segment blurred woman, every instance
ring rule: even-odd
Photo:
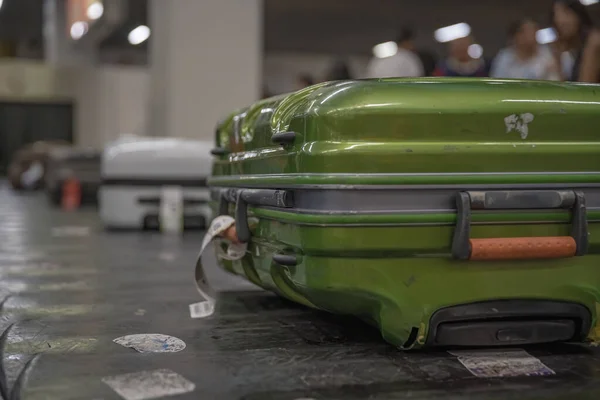
[[[438,65],[433,72],[433,76],[468,77],[483,77],[488,76],[488,67],[486,62],[482,57],[476,58],[472,57],[469,51],[469,47],[474,44],[474,38],[470,35],[465,37],[454,40],[448,43],[449,56]]]
[[[325,81],[329,81],[348,80],[353,78],[350,72],[350,69],[345,61],[341,60],[336,60],[330,67],[325,77]]]
[[[299,90],[311,86],[315,83],[313,78],[311,75],[307,74],[301,74],[296,77],[296,89]]]
[[[536,34],[538,27],[536,23],[531,19],[525,18],[510,25],[508,33],[510,46],[500,51],[493,61],[490,74],[492,77],[501,78],[542,80],[561,80],[560,67],[553,56],[552,51],[546,46],[541,46],[537,43]]]
[[[577,0],[555,0],[553,6],[551,14],[552,24],[557,33],[557,40],[554,46],[554,57],[562,66],[563,78],[566,80],[599,83],[600,79],[600,33],[593,27],[592,20],[585,6]]]

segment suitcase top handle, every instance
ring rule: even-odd
[[[570,190],[559,191],[555,190],[516,190],[514,191],[473,191],[459,192],[456,197],[457,207],[457,221],[452,244],[452,257],[461,260],[493,260],[546,259],[582,256],[587,252],[588,242],[587,219],[584,193]],[[572,209],[572,227],[571,236],[470,239],[471,209],[494,210],[535,209]]]

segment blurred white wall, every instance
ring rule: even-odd
[[[10,101],[59,101],[70,96],[70,88],[62,85],[60,81],[60,71],[41,62],[29,60],[9,59],[0,60],[0,98]]]
[[[116,139],[120,135],[125,133],[144,134],[149,88],[149,71],[145,68],[133,67],[103,66],[101,67],[88,67],[71,71],[71,84],[73,96],[76,101],[75,137],[78,144],[94,147],[100,149],[109,141]]]
[[[147,135],[152,87],[151,72],[149,68],[134,66],[103,65],[97,66],[89,65],[58,67],[32,60],[7,59],[0,61],[0,101],[33,101],[50,102],[72,100],[75,108],[74,135],[76,143],[101,149],[106,143],[126,133]],[[155,98],[154,108],[164,102],[166,110],[175,108],[168,117],[180,116],[182,120],[171,121],[167,132],[158,135],[205,138],[212,139],[214,125],[223,114],[250,103],[259,97],[256,85],[263,81],[272,93],[283,93],[295,90],[295,79],[299,74],[309,73],[318,81],[323,79],[334,58],[317,54],[278,53],[267,55],[262,63],[263,76],[246,81],[243,77],[230,76],[230,69],[217,67],[218,55],[200,71],[192,73],[193,66],[179,66],[179,71],[186,72],[188,77],[183,76],[171,88],[159,87],[166,82],[154,82],[155,97],[166,91],[167,97]],[[348,57],[348,61],[354,76],[362,76],[369,57]],[[259,63],[255,60],[249,73],[253,75]],[[232,59],[223,64],[236,62]]]
[[[77,144],[102,148],[106,142],[114,139],[124,133],[144,134],[146,115],[148,109],[149,73],[148,68],[138,67],[104,66],[55,67],[39,61],[8,59],[0,61],[0,101],[47,102],[62,102],[71,100],[74,104],[74,138]]]
[[[151,0],[149,4],[152,33],[150,45],[151,85],[151,99],[148,126],[148,134],[208,139],[213,139],[215,126],[219,120],[232,111],[259,99],[262,86],[262,28],[263,0]]]

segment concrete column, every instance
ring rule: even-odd
[[[146,134],[158,136],[172,136],[213,140],[215,124],[228,112],[256,101],[260,97],[262,84],[262,27],[263,7],[262,0],[180,0],[174,1],[150,0],[150,26],[152,30],[150,41],[150,56],[151,82],[147,130]]]
[[[67,18],[66,1],[62,0],[44,0],[44,44],[45,58],[48,63],[54,66],[66,66],[87,65],[94,64],[96,60],[96,48],[91,42],[84,45],[75,46],[68,33]]]

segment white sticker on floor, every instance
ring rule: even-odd
[[[516,349],[517,350],[497,351],[454,351],[449,353],[458,357],[458,361],[477,377],[484,378],[527,376],[544,376],[555,375],[555,372],[542,363],[538,358],[532,356],[524,350]]]
[[[161,334],[136,334],[120,337],[115,339],[112,341],[122,346],[132,348],[141,353],[172,352],[178,352],[184,349],[186,346],[185,342],[175,337]]]
[[[86,226],[64,226],[62,227],[54,227],[52,230],[52,236],[57,237],[84,237],[90,235],[90,227]]]
[[[195,384],[191,382],[182,376],[168,369],[160,369],[158,370],[144,371],[101,378],[102,381],[109,386],[125,400],[145,400],[177,395],[192,392],[195,388]]]
[[[176,255],[172,253],[164,252],[159,254],[159,259],[166,262],[171,262],[175,261],[176,257]]]

